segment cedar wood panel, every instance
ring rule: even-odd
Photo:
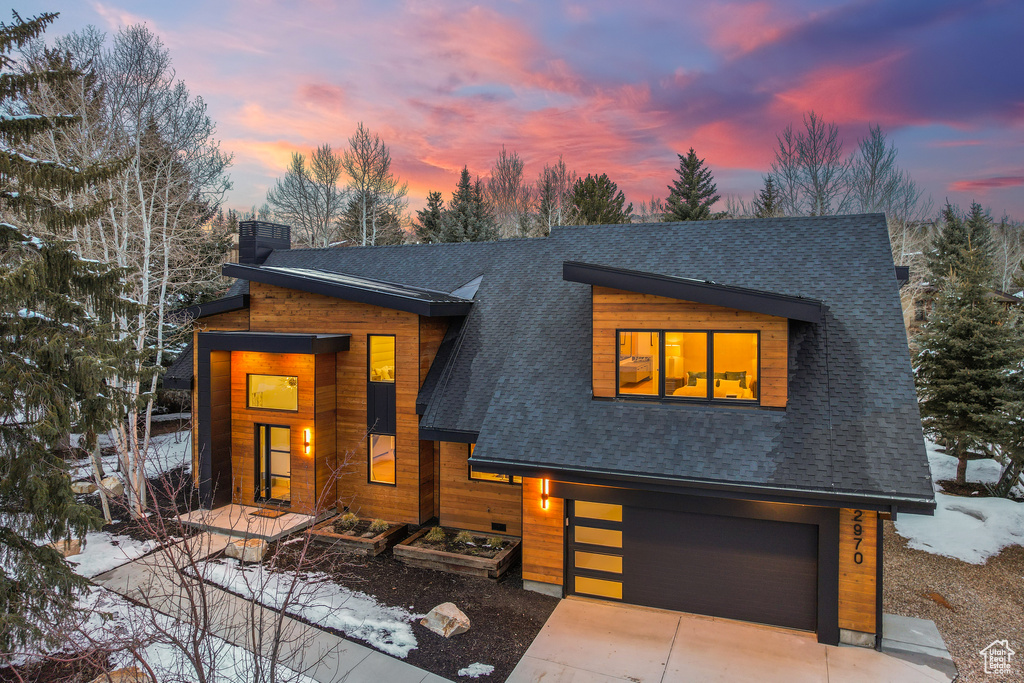
[[[840,509],[839,548],[839,628],[868,633],[876,633],[877,547],[878,512],[864,510]]]
[[[599,397],[616,397],[617,329],[645,329],[728,330],[761,331],[760,404],[766,406],[785,407],[787,398],[788,322],[786,318],[742,311],[717,306],[619,290],[593,285],[593,395]]]
[[[337,420],[337,394],[336,389],[337,367],[337,354],[315,354],[315,425],[312,447],[315,457],[315,487],[317,499],[316,504],[317,513],[334,508],[337,502],[337,481],[338,473],[336,428]]]
[[[441,469],[440,484],[441,510],[440,523],[445,526],[488,533],[493,531],[491,524],[495,522],[506,525],[506,531],[498,532],[514,536],[522,536],[522,485],[470,480],[468,474],[469,444],[462,443],[440,442]]]
[[[522,531],[523,535],[522,570],[523,579],[552,584],[563,585],[564,544],[564,500],[550,496],[547,509],[542,509],[541,505],[542,479],[524,477],[522,487]]]
[[[338,486],[338,502],[364,517],[378,517],[390,521],[417,524],[427,520],[420,505],[420,446],[415,406],[420,374],[419,316],[411,313],[258,283],[250,282],[250,330],[256,332],[295,332],[352,335],[349,351],[338,353],[336,371],[337,411],[336,432],[339,467],[342,474]],[[368,483],[368,442],[366,430],[367,362],[367,334],[394,334],[396,338],[396,486]]]
[[[420,441],[420,522],[440,516],[440,482],[438,445],[436,442]],[[421,386],[428,372],[449,325],[449,318],[419,317],[419,381]]]

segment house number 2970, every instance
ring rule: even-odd
[[[854,525],[853,523],[854,548],[853,560],[855,564],[862,564],[864,560],[863,553],[859,550],[860,546],[863,541],[864,529],[861,523],[863,520],[863,510],[855,510],[853,517]]]

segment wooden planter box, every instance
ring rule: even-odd
[[[335,517],[313,526],[308,532],[314,541],[335,546],[351,553],[368,557],[375,557],[394,545],[406,534],[407,524],[394,525],[388,530],[374,537],[365,538],[360,535],[346,535],[337,533],[334,529]]]
[[[521,539],[493,534],[479,534],[483,536],[495,536],[512,543],[492,558],[473,556],[411,545],[430,530],[424,527],[395,547],[393,553],[396,558],[410,566],[494,579],[500,578],[521,554]]]

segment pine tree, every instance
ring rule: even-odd
[[[447,207],[442,214],[442,229],[436,242],[461,242],[493,240],[497,238],[497,229],[493,216],[483,196],[482,182],[478,179],[473,183],[467,167],[464,167],[455,191]]]
[[[971,452],[995,440],[998,436],[995,418],[998,408],[1007,399],[1005,372],[1015,360],[1015,343],[999,306],[992,298],[987,284],[991,279],[991,262],[980,248],[969,246],[959,250],[950,250],[957,261],[937,284],[940,288],[929,320],[918,339],[920,351],[914,361],[922,416],[926,427],[940,437],[958,459],[957,482],[965,483],[967,463],[973,456]],[[945,235],[945,230],[935,241],[936,253],[942,245],[951,245],[953,235]],[[954,222],[946,225],[958,231],[961,226]]]
[[[417,240],[426,243],[437,242],[443,230],[443,216],[444,206],[441,192],[429,192],[426,207],[421,210],[417,211],[417,221],[414,227]]]
[[[1005,399],[994,415],[993,425],[996,435],[995,440],[1007,461],[999,479],[992,491],[994,496],[1007,497],[1024,473],[1024,314],[1014,310],[1005,324],[1011,341],[1012,359],[1004,375]]]
[[[20,225],[0,222],[0,401],[0,602],[0,652],[44,636],[39,627],[72,608],[76,592],[87,584],[70,570],[58,551],[37,542],[83,536],[103,522],[93,507],[77,501],[71,491],[69,471],[60,448],[72,433],[84,433],[94,447],[96,434],[106,430],[124,414],[117,390],[106,379],[117,372],[129,377],[126,366],[134,361],[127,334],[124,342],[109,321],[138,312],[122,295],[125,271],[80,258],[64,243],[42,240],[32,232],[52,234],[100,216],[106,208],[100,204],[67,209],[59,201],[113,175],[113,167],[76,168],[16,152],[16,147],[29,148],[34,137],[75,124],[75,116],[43,116],[20,113],[20,98],[40,87],[57,87],[80,75],[69,69],[17,72],[11,53],[40,35],[58,15],[49,13],[24,21],[15,12],[13,24],[0,24],[0,110],[6,113],[0,120],[0,207]]]
[[[677,171],[678,179],[668,186],[669,192],[666,202],[667,210],[665,216],[665,221],[686,221],[707,220],[722,217],[718,214],[712,214],[710,207],[720,199],[710,168],[704,166],[704,159],[699,159],[691,146],[687,155],[678,155],[680,163]]]
[[[769,174],[764,177],[764,185],[758,196],[753,201],[753,215],[758,218],[773,217],[781,215],[780,199],[772,176]]]
[[[601,225],[630,223],[633,211],[632,203],[625,207],[625,196],[609,178],[606,173],[596,176],[588,174],[585,178],[578,178],[571,191],[571,202],[576,220],[581,225]]]

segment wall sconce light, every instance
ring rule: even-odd
[[[542,479],[541,504],[541,509],[547,510],[549,503],[549,479]]]
[[[304,452],[306,455],[310,454],[311,448],[311,429],[307,428],[303,430],[304,443]]]

